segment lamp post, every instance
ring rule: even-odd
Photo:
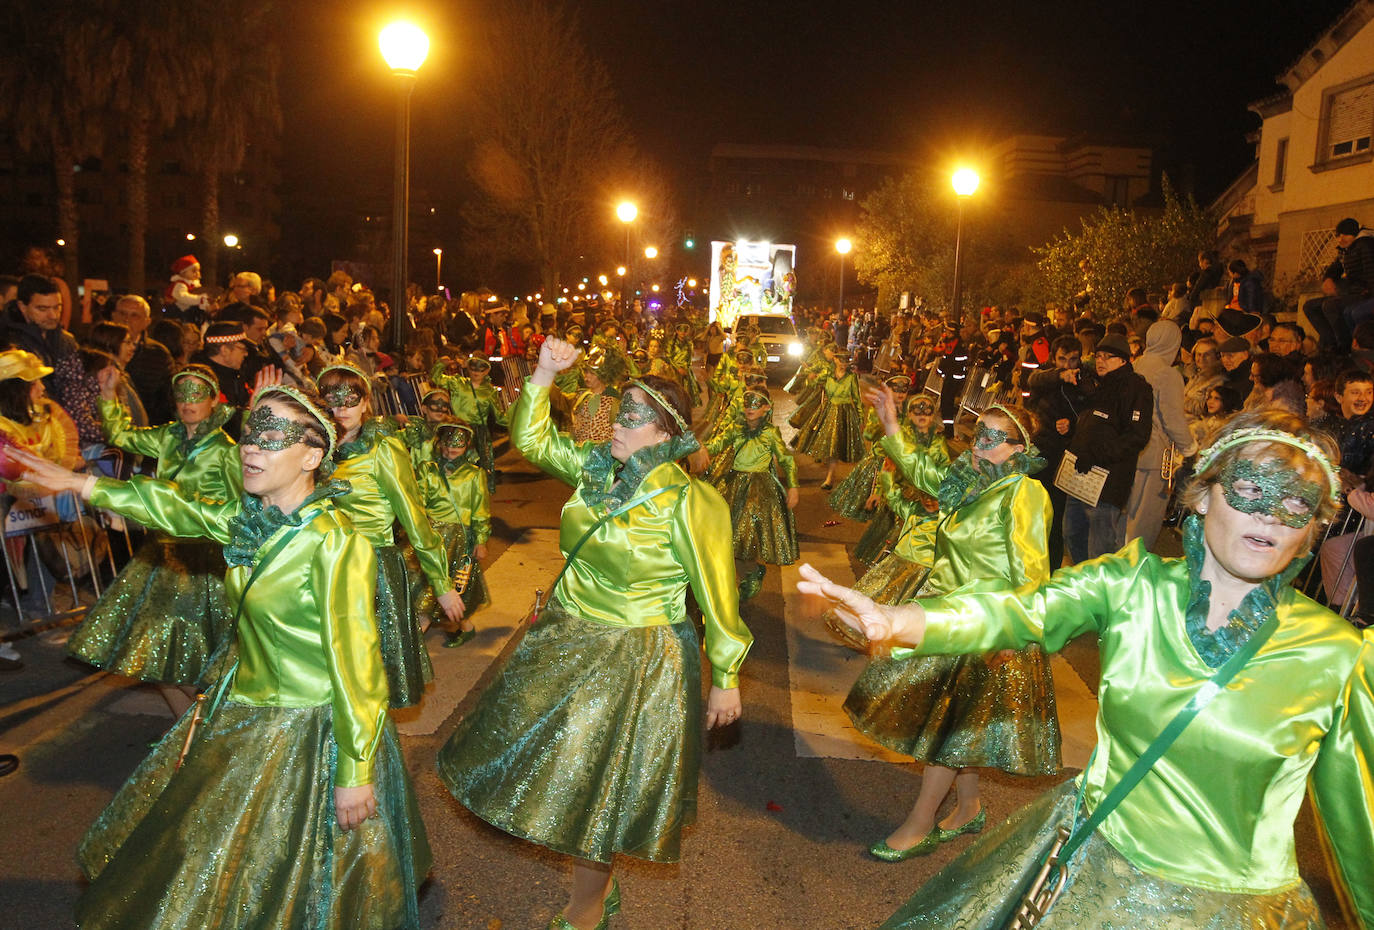
[[[973,195],[979,185],[979,175],[970,168],[961,168],[953,174],[952,183],[956,196],[958,206],[956,232],[956,246],[952,306],[956,328],[962,333],[962,229],[965,202]]]
[[[436,258],[436,292],[442,288],[442,278],[441,274],[442,262],[442,256],[443,252],[442,248],[437,247],[432,250]]]
[[[839,256],[839,297],[837,309],[842,316],[844,312],[843,304],[844,286],[844,266],[845,256],[851,252],[852,248],[852,242],[847,238],[842,237],[835,242],[835,248]]]
[[[625,201],[617,205],[616,212],[617,218],[625,225],[626,235],[625,258],[625,269],[619,272],[621,278],[620,301],[622,312],[626,306],[624,288],[624,280],[630,264],[630,243],[631,225],[637,216],[637,207],[633,202]]]
[[[392,345],[397,351],[403,348],[406,334],[407,312],[408,192],[410,116],[410,98],[418,70],[426,58],[429,48],[429,38],[419,27],[410,22],[398,21],[385,26],[378,37],[382,56],[397,79],[398,101],[393,203]]]

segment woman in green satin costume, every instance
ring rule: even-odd
[[[1295,865],[1294,822],[1308,792],[1327,843],[1328,864],[1351,927],[1374,929],[1374,883],[1368,881],[1374,838],[1374,632],[1357,630],[1289,585],[1340,500],[1331,440],[1288,413],[1263,408],[1233,417],[1199,459],[1199,472],[1181,498],[1197,515],[1186,520],[1183,559],[1161,559],[1135,540],[1119,552],[1056,572],[1052,580],[1020,588],[983,588],[890,608],[876,604],[803,568],[803,591],[823,594],[873,642],[932,655],[988,652],[1036,642],[1053,651],[1084,632],[1096,632],[1102,659],[1097,751],[1083,775],[1018,812],[936,875],[883,926],[890,928],[1002,927],[1059,828],[1094,810],[1167,724],[1259,629],[1274,631],[1229,685],[1199,713],[1072,858],[1061,896],[1040,925],[1043,929],[1120,926],[1226,929],[1324,927],[1323,920]]]
[[[740,579],[739,598],[743,602],[760,593],[766,564],[783,565],[795,563],[799,553],[794,511],[799,499],[799,484],[795,462],[772,419],[772,400],[763,385],[745,391],[742,414],[734,428],[717,435],[704,448],[720,464],[711,468],[722,476],[714,483],[730,507],[736,574]]]
[[[95,666],[132,678],[156,683],[177,717],[190,706],[196,685],[203,684],[213,656],[233,639],[233,628],[224,597],[224,562],[219,543],[202,540],[176,540],[160,534],[152,534],[102,594],[66,647],[69,654]],[[236,446],[221,427],[235,409],[218,403],[220,390],[216,376],[207,366],[191,365],[176,374],[171,383],[179,420],[162,426],[134,428],[128,408],[117,399],[118,370],[111,368],[100,374],[101,397],[98,405],[109,444],[131,453],[157,459],[157,477],[176,481],[183,492],[216,501],[237,501],[242,491],[242,474]]]
[[[828,491],[833,485],[838,462],[857,462],[863,454],[862,436],[863,416],[860,404],[860,391],[857,376],[853,371],[850,358],[842,353],[836,353],[833,360],[833,370],[820,378],[821,402],[815,414],[800,428],[796,442],[797,451],[827,463],[827,471],[821,487]]]
[[[323,400],[340,427],[340,441],[334,455],[335,477],[348,482],[351,490],[337,501],[338,508],[348,514],[355,529],[371,541],[377,562],[376,615],[393,708],[419,704],[426,683],[433,679],[433,669],[424,644],[405,556],[394,537],[394,525],[399,522],[443,613],[451,623],[459,622],[464,609],[450,578],[444,545],[425,513],[409,452],[398,437],[386,434],[385,425],[371,415],[370,382],[360,371],[344,364],[323,369],[318,380]]]
[[[238,612],[238,659],[199,722],[200,706],[186,713],[143,762],[84,837],[77,856],[90,882],[77,905],[76,921],[83,930],[250,927],[274,930],[353,928],[419,930],[416,890],[430,867],[430,852],[387,707],[387,687],[373,614],[375,568],[371,545],[334,505],[346,485],[315,480],[334,443],[327,416],[290,388],[260,389],[240,442],[245,496],[224,504],[183,496],[174,483],[141,477],[125,482],[74,474],[31,457],[23,460],[33,481],[49,488],[75,490],[95,505],[181,537],[208,537],[223,545],[229,567],[225,591]]]
[[[567,554],[590,531],[551,593],[548,603],[495,680],[438,755],[439,774],[457,800],[484,820],[510,833],[575,858],[570,903],[549,925],[557,930],[603,928],[620,901],[609,870],[616,853],[657,861],[677,861],[681,828],[694,820],[701,720],[700,646],[684,600],[689,586],[702,612],[712,682],[705,714],[708,727],[740,718],[739,670],[753,638],[739,618],[733,564],[725,534],[730,512],[718,493],[675,463],[697,447],[684,393],[674,384],[650,377],[627,386],[611,444],[577,444],[552,428],[548,392],[556,374],[575,363],[578,351],[560,339],[549,338],[512,414],[512,440],[530,461],[576,489],[562,511],[560,548]]]
[[[1035,644],[986,656],[873,658],[850,691],[844,707],[858,729],[882,745],[926,763],[918,796],[904,823],[869,851],[887,862],[932,852],[940,843],[983,828],[987,818],[980,804],[978,768],[989,767],[1020,775],[1049,775],[1060,770],[1060,735],[1049,663],[1044,651]],[[1050,503],[1043,486],[1028,475],[1044,466],[1029,438],[1037,427],[1030,412],[1011,406],[992,406],[980,418],[972,447],[951,463],[911,444],[901,430],[891,392],[885,387],[867,394],[887,432],[881,442],[897,469],[917,488],[935,496],[941,504],[929,570],[918,591],[924,596],[982,587],[1040,583],[1049,577],[1046,545]],[[942,823],[935,818],[952,786],[956,805]]]
[[[449,392],[452,416],[471,425],[474,430],[474,445],[479,465],[488,475],[489,486],[494,486],[495,467],[489,421],[493,420],[505,428],[509,420],[497,401],[496,388],[489,381],[491,362],[478,354],[464,360],[464,375],[448,374],[443,359],[435,365],[431,372],[431,384]]]

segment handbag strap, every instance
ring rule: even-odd
[[[240,594],[233,620],[233,627],[236,631],[246,600],[247,593],[266,567],[306,525],[309,521],[303,518],[301,523],[291,528],[280,536],[254,567]],[[207,713],[206,717],[212,716],[219,705],[227,689],[229,682],[234,678],[238,665],[237,658],[234,663],[222,678],[216,690],[215,696]]]
[[[1277,628],[1279,618],[1275,616],[1266,621],[1216,673],[1198,689],[1185,707],[1179,711],[1138,758],[1082,825],[1074,829],[1059,855],[1060,863],[1067,863],[1072,855],[1141,780],[1197,715],[1221,693],[1235,676],[1261,648]],[[1081,804],[1083,788],[1079,788],[1079,800]]]
[[[600,518],[591,525],[577,541],[570,550],[564,564],[549,591],[551,596],[566,573],[568,569],[580,550],[598,528],[608,521],[673,488],[673,485],[667,485],[633,498]]]

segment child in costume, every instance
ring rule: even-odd
[[[490,601],[480,563],[486,558],[486,544],[491,534],[489,489],[471,447],[473,429],[468,423],[446,423],[437,427],[432,460],[427,462],[418,479],[427,513],[434,522],[448,556],[449,575],[461,596],[464,607],[463,616],[444,644],[446,648],[459,646],[476,634],[471,618],[473,612]],[[416,575],[412,595],[421,615],[433,614],[434,609],[433,594],[417,563],[411,566]]]
[[[800,496],[796,465],[772,419],[772,401],[765,387],[753,387],[744,392],[742,415],[732,428],[723,431],[706,444],[707,453],[725,463],[722,476],[716,484],[730,508],[740,601],[748,600],[760,592],[766,565],[786,565],[797,561],[798,549],[794,511]]]
[[[464,361],[464,375],[448,374],[443,361],[436,363],[429,376],[434,387],[446,390],[450,396],[450,409],[454,418],[470,424],[474,430],[474,448],[477,454],[479,466],[487,473],[490,489],[495,487],[495,472],[492,443],[488,423],[493,420],[502,427],[507,426],[507,414],[500,409],[494,386],[488,381],[491,364],[486,358],[475,355]]]
[[[832,488],[838,462],[857,462],[863,454],[859,384],[847,356],[836,352],[833,361],[833,369],[819,380],[822,390],[821,403],[814,416],[799,431],[796,441],[797,451],[827,463],[827,473],[821,486],[824,491]]]
[[[835,488],[827,499],[829,506],[839,515],[849,519],[866,522],[872,517],[876,500],[877,478],[887,457],[876,445],[876,440],[882,436],[882,428],[874,411],[868,408],[865,416],[863,439],[865,451],[863,458]],[[894,376],[885,382],[892,391],[899,410],[904,409],[911,382],[907,376]]]
[[[882,465],[875,483],[872,516],[854,548],[854,558],[871,566],[895,547],[905,527],[905,523],[918,509],[929,516],[939,515],[938,499],[913,486],[895,467],[880,444],[875,444],[875,452],[882,456]],[[929,449],[930,454],[948,461],[950,457],[945,438],[935,416],[935,401],[929,394],[920,393],[908,399],[903,431],[916,448]]]
[[[433,388],[423,394],[419,405],[420,417],[410,416],[397,434],[409,450],[417,479],[426,462],[432,461],[435,430],[439,425],[453,421],[450,396],[446,390]]]
[[[99,598],[67,645],[68,653],[95,666],[131,678],[156,683],[176,716],[190,706],[196,686],[206,684],[214,656],[234,640],[233,620],[226,607],[223,581],[225,565],[219,543],[206,540],[181,540],[153,533]],[[157,478],[174,482],[183,494],[217,502],[237,501],[242,495],[242,471],[236,446],[221,427],[235,414],[235,408],[219,403],[219,384],[213,372],[203,365],[190,365],[173,376],[172,389],[178,420],[164,426],[133,428],[129,411],[117,398],[117,369],[101,373],[99,409],[106,437],[112,446],[157,460]]]

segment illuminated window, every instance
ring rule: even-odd
[[[1323,117],[1323,144],[1319,161],[1335,160],[1369,153],[1374,132],[1374,80],[1330,93],[1326,99]]]

